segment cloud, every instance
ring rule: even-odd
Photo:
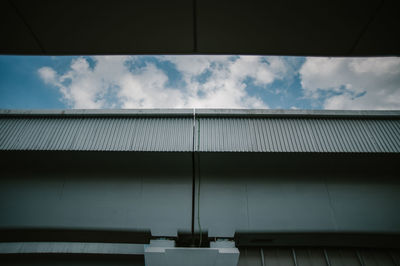
[[[248,81],[250,80],[258,87],[265,88],[277,79],[282,79],[287,69],[286,65],[282,59],[277,57],[245,56],[192,56],[188,57],[172,56],[167,56],[162,58],[175,64],[176,68],[182,75],[187,87],[191,94],[187,101],[188,106],[194,107],[241,108],[245,107],[256,108],[268,108],[268,105],[258,97],[248,95]],[[200,75],[209,73],[208,78],[204,81],[197,79]]]
[[[282,79],[287,69],[284,61],[277,57],[243,56],[166,56],[146,57],[124,56],[98,56],[94,57],[79,57],[72,60],[68,70],[63,74],[48,66],[39,69],[38,73],[44,82],[58,88],[62,95],[62,99],[70,108],[172,108],[178,107],[215,108],[268,108],[267,104],[258,97],[249,95],[248,90],[249,80],[257,87],[265,88],[277,79]],[[160,66],[164,62],[168,62],[181,76],[181,85],[170,84],[171,78],[168,74],[168,70]]]
[[[322,100],[324,109],[357,109],[361,110],[370,109],[400,109],[400,58],[394,57],[387,57],[383,58],[307,58],[306,61],[299,70],[301,82],[305,97]]]
[[[43,82],[58,88],[66,105],[72,108],[219,108],[268,108],[268,104],[278,100],[282,103],[274,106],[290,107],[296,106],[303,101],[302,107],[311,104],[311,108],[320,106],[326,109],[400,109],[400,58],[393,57],[379,58],[315,58],[240,56],[97,56],[93,57],[76,57],[70,63],[66,72],[59,71],[49,66],[41,67],[37,72]],[[302,97],[298,87],[302,88]]]
[[[52,68],[48,67],[43,67],[38,70],[39,77],[40,76],[42,78],[45,83],[50,84],[56,82],[56,73]]]
[[[124,74],[120,81],[120,89],[117,94],[117,95],[122,103],[122,108],[136,108],[173,107],[184,107],[184,94],[180,91],[176,89],[167,88],[166,84],[168,80],[168,76],[163,71],[159,69],[153,64],[146,64],[140,71],[138,74],[133,74],[129,72]]]

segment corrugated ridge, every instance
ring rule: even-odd
[[[77,118],[44,117],[18,118],[9,117],[0,119],[0,150],[18,150],[85,151],[191,151],[192,147],[192,119],[188,118],[113,118],[109,117],[99,118]]]
[[[195,148],[202,152],[312,152],[335,153],[400,153],[400,119],[318,118],[245,118],[241,117],[229,118],[204,117],[196,119],[200,135],[195,137]],[[177,151],[188,152],[192,151],[193,131],[193,118],[184,117],[33,117],[0,117],[0,150],[23,150],[98,151]]]
[[[400,153],[400,120],[394,119],[379,120],[375,119],[350,119],[304,118],[298,119],[292,118],[200,118],[202,126],[200,132],[201,136],[200,151],[209,152],[231,151],[236,152],[312,152],[335,153]]]

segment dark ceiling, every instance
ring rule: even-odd
[[[149,0],[145,1],[111,0],[107,1],[91,0],[8,0],[0,2],[0,37],[0,54],[69,55],[76,54],[242,54],[332,56],[400,56],[400,18],[399,1],[391,0],[323,0],[317,1],[305,0],[299,1],[277,0],[271,1],[241,0]]]

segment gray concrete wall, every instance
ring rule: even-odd
[[[241,155],[201,154],[200,159],[200,220],[203,231],[208,231],[209,237],[232,237],[237,233],[275,233],[279,232],[288,233],[400,233],[400,181],[395,163],[396,159],[359,157],[355,159],[335,157],[304,156],[300,160],[297,155],[287,156],[278,155],[272,156],[247,154]],[[196,211],[196,230],[198,228]]]
[[[331,156],[295,154],[261,154],[203,153],[198,156],[197,179],[200,175],[200,222],[203,232],[207,232],[209,237],[232,237],[236,234],[277,233],[400,233],[400,182],[397,167],[398,157],[342,155]],[[177,236],[177,232],[190,233],[191,228],[192,198],[192,162],[190,153],[109,153],[105,152],[79,153],[52,153],[32,152],[0,153],[2,159],[0,185],[0,229],[62,229],[150,231],[153,236]],[[196,183],[195,231],[199,232],[197,216],[197,187]]]
[[[189,155],[182,153],[165,156],[153,154],[124,154],[128,158],[123,158],[116,154],[109,154],[103,153],[101,159],[88,158],[81,154],[76,154],[69,156],[59,156],[55,154],[52,159],[37,152],[36,158],[32,157],[33,162],[21,157],[17,163],[9,159],[14,165],[2,170],[0,181],[0,229],[7,228],[89,229],[94,230],[123,230],[150,231],[153,236],[177,236],[178,231],[190,231],[191,225],[192,178],[190,164],[191,160]]]

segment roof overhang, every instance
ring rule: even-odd
[[[280,1],[232,1],[228,0],[214,1],[209,0],[137,1],[112,0],[104,1],[87,0],[51,1],[10,0],[1,2],[0,10],[0,54],[53,55],[71,55],[84,54],[90,55],[113,54],[247,54],[270,55],[323,56],[400,56],[400,21],[398,1],[388,0],[313,1],[309,0],[284,2]]]
[[[37,116],[42,117],[44,116],[49,117],[53,116],[60,117],[110,117],[199,117],[272,117],[277,118],[281,117],[314,118],[371,118],[382,119],[387,118],[396,119],[400,119],[400,111],[396,110],[296,110],[274,109],[225,109],[189,108],[161,109],[154,108],[150,109],[41,109],[0,109],[0,117],[25,116],[32,117]]]
[[[389,153],[398,154],[400,150],[400,140],[398,136],[400,129],[400,111],[337,111],[315,110],[211,109],[145,109],[137,110],[0,110],[0,150],[9,151],[131,151],[172,152],[213,152],[322,153]]]

